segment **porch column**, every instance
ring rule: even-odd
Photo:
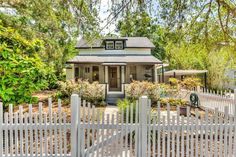
[[[126,67],[122,66],[121,67],[121,83],[125,83],[125,69],[124,68]]]
[[[108,83],[108,66],[105,66],[105,83]]]
[[[157,77],[157,65],[155,63],[154,68],[154,82],[157,83],[158,82]]]

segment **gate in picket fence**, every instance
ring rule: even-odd
[[[181,116],[179,112],[183,109],[178,106],[176,110],[168,104],[165,109],[158,103],[152,105],[150,100],[144,96],[121,112],[106,114],[85,101],[81,101],[77,94],[71,95],[71,114],[67,114],[61,105],[61,100],[58,101],[58,110],[52,109],[52,100],[49,98],[49,108],[47,112],[40,102],[38,112],[33,111],[31,104],[28,111],[20,107],[18,112],[14,113],[12,105],[9,106],[9,113],[3,113],[2,105],[0,102],[0,156],[4,157],[8,156],[31,157],[37,156],[84,157],[101,157],[110,156],[135,157],[188,156],[220,156],[236,156],[236,122],[235,117],[230,114],[227,105],[224,109],[224,115],[220,114],[217,108],[212,114],[207,111],[198,111],[198,109],[193,109],[187,108],[187,116]]]

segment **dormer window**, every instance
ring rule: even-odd
[[[123,41],[115,41],[115,48],[116,50],[120,50],[123,49]]]
[[[124,48],[124,41],[122,40],[109,40],[111,41],[108,40],[106,41],[105,42],[105,49],[108,50],[123,50]]]
[[[113,50],[114,48],[114,41],[106,41],[106,49],[109,50]]]

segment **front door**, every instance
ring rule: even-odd
[[[114,91],[117,87],[117,67],[109,67],[109,86],[111,90],[113,89]]]

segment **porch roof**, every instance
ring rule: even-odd
[[[182,75],[193,75],[206,73],[209,71],[205,70],[170,70],[172,71],[168,71],[164,72],[164,75],[167,76],[172,76],[177,75],[175,76]]]
[[[149,64],[147,63],[154,64],[162,64],[162,62],[153,56],[151,55],[118,55],[100,56],[83,55],[79,55],[68,61],[66,62],[69,63],[102,63],[100,64],[109,63],[130,63]]]

